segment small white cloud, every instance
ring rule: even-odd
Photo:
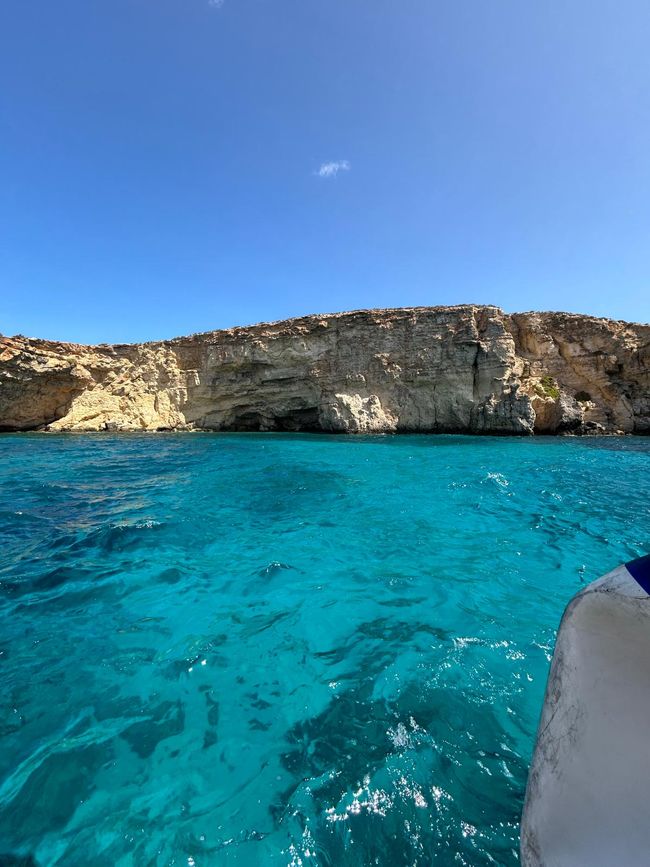
[[[339,160],[337,161],[331,161],[322,163],[318,170],[314,173],[323,178],[336,177],[339,171],[349,171],[351,167],[348,160]]]
[[[220,8],[224,5],[224,0],[208,0],[208,5],[213,8]]]

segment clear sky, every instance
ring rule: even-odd
[[[561,3],[518,0],[210,0],[3,0],[0,10],[0,331],[88,342],[145,340],[308,313],[369,307],[492,302],[508,310],[557,309],[650,321],[650,5],[647,0],[567,0]]]

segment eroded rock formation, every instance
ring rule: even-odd
[[[507,433],[650,433],[650,326],[561,313],[506,314],[495,306],[465,306],[376,310],[307,317],[144,344],[85,346],[22,337],[0,338],[0,430],[316,430],[342,432],[415,431]]]

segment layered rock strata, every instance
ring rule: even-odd
[[[134,430],[301,430],[358,433],[413,431],[515,434],[550,433],[650,433],[650,326],[562,313],[506,314],[495,306],[463,306],[374,310],[306,317],[143,344],[86,346],[21,337],[0,337],[0,429],[6,431],[35,430],[69,431]]]

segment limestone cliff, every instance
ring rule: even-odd
[[[0,430],[317,430],[343,432],[444,431],[524,434],[573,432],[580,433],[650,433],[650,326],[560,313],[526,313],[509,315],[494,306],[468,306],[375,310],[307,317],[145,344],[85,346],[21,337],[0,338]]]

